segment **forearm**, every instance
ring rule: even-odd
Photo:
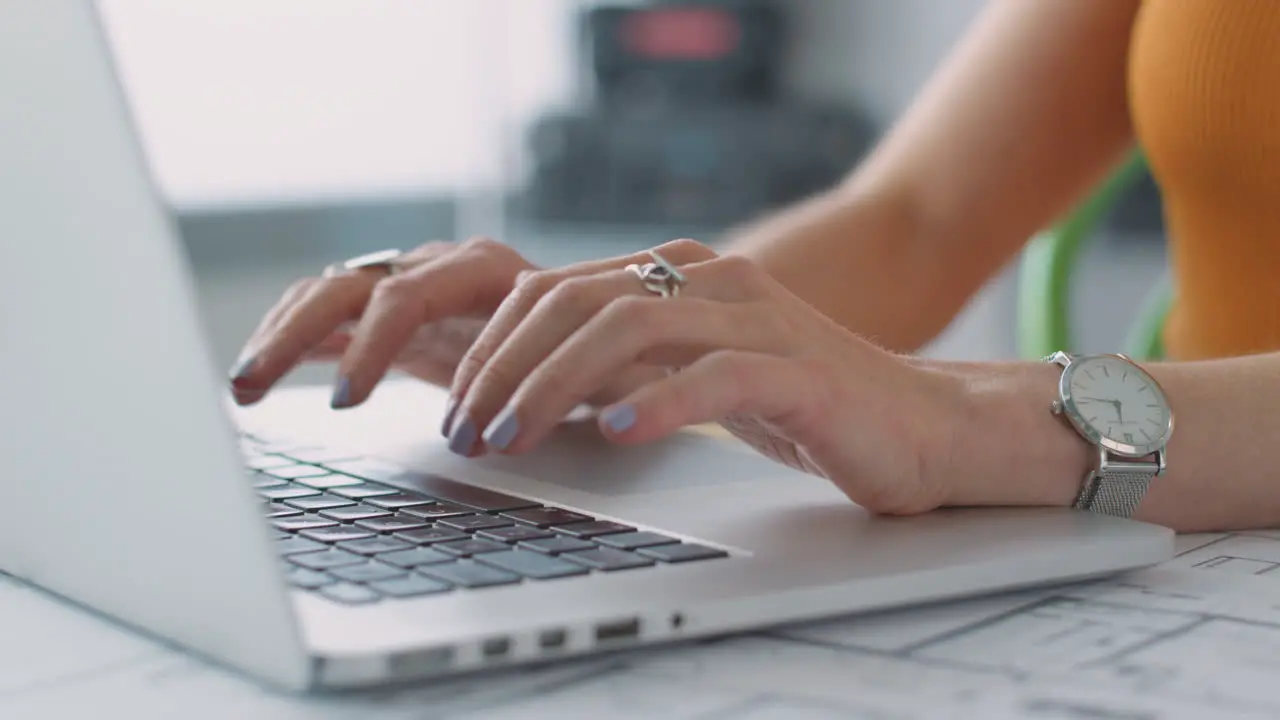
[[[1169,471],[1154,480],[1135,517],[1183,531],[1198,531],[1265,527],[1280,524],[1280,460],[1274,454],[1280,430],[1280,353],[1267,355],[1196,363],[1158,363],[1145,366],[1164,388],[1175,416],[1175,428],[1168,449]],[[1096,452],[1061,418],[1050,413],[1062,368],[1037,362],[992,365],[952,365],[940,370],[958,375],[966,386],[967,420],[954,438],[952,464],[956,477],[951,505],[1070,505]]]
[[[1132,24],[1140,4],[1137,0],[1073,0],[1065,2],[992,1],[956,50],[882,142],[841,187],[732,236],[729,251],[750,256],[801,298],[849,329],[897,351],[914,351],[944,328],[973,293],[1017,253],[1029,237],[1061,214],[1108,172],[1131,143],[1125,70]]]
[[[874,197],[843,186],[787,210],[735,234],[723,251],[750,257],[797,296],[848,329],[896,352],[914,352],[946,327],[970,294],[962,275],[947,272],[945,244],[925,235],[904,196],[886,192]]]

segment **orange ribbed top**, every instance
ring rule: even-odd
[[[1177,299],[1165,330],[1166,349],[1173,359],[1201,359],[1280,350],[1280,0],[1145,0],[1134,33],[1130,62],[1131,109],[1138,136],[1163,195]]]

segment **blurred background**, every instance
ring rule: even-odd
[[[230,365],[242,341],[291,280],[358,253],[481,234],[504,240],[540,264],[557,264],[631,252],[678,236],[715,241],[731,229],[840,180],[894,122],[983,5],[983,0],[762,0],[685,3],[566,0],[99,0],[155,176],[180,225],[195,270],[218,361]],[[1077,276],[1097,291],[1077,296],[1083,350],[1114,349],[1142,297],[1163,269],[1159,199],[1149,181],[1128,194]],[[1014,355],[1014,270],[997,276],[928,352],[934,355],[981,360]],[[292,381],[328,381],[331,369],[305,368]]]

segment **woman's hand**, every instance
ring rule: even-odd
[[[625,266],[652,260],[648,254],[531,273],[521,279],[463,358],[453,382],[454,413],[449,441],[454,452],[471,455],[489,450],[515,454],[536,446],[568,411],[638,364],[679,370],[642,385],[603,410],[598,419],[604,435],[621,444],[650,442],[690,424],[716,421],[766,455],[788,465],[832,480],[855,502],[874,511],[903,514],[927,511],[946,502],[953,431],[963,422],[964,406],[958,380],[896,357],[856,337],[795,297],[753,263],[740,257],[721,257],[696,242],[681,239],[656,250],[688,277],[679,296],[666,298],[651,293]]]
[[[338,361],[339,369],[331,404],[340,409],[362,403],[384,375],[393,367],[433,384],[449,386],[457,366],[496,309],[511,290],[519,274],[537,269],[510,247],[486,238],[476,238],[463,243],[431,242],[395,259],[397,273],[390,277],[381,269],[364,269],[341,272],[328,277],[302,279],[293,285],[267,314],[247,343],[232,377],[233,395],[240,404],[255,404],[283,376],[303,360]],[[628,386],[617,385],[613,393],[625,392]]]

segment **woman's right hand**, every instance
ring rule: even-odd
[[[462,243],[430,242],[398,257],[394,276],[373,268],[343,271],[324,277],[305,278],[294,283],[265,317],[247,342],[231,377],[232,394],[239,405],[258,403],[281,378],[303,361],[337,361],[339,368],[331,405],[338,409],[362,403],[389,369],[395,368],[434,385],[448,387],[461,360],[523,272],[538,269],[509,246],[487,238],[475,238]]]

